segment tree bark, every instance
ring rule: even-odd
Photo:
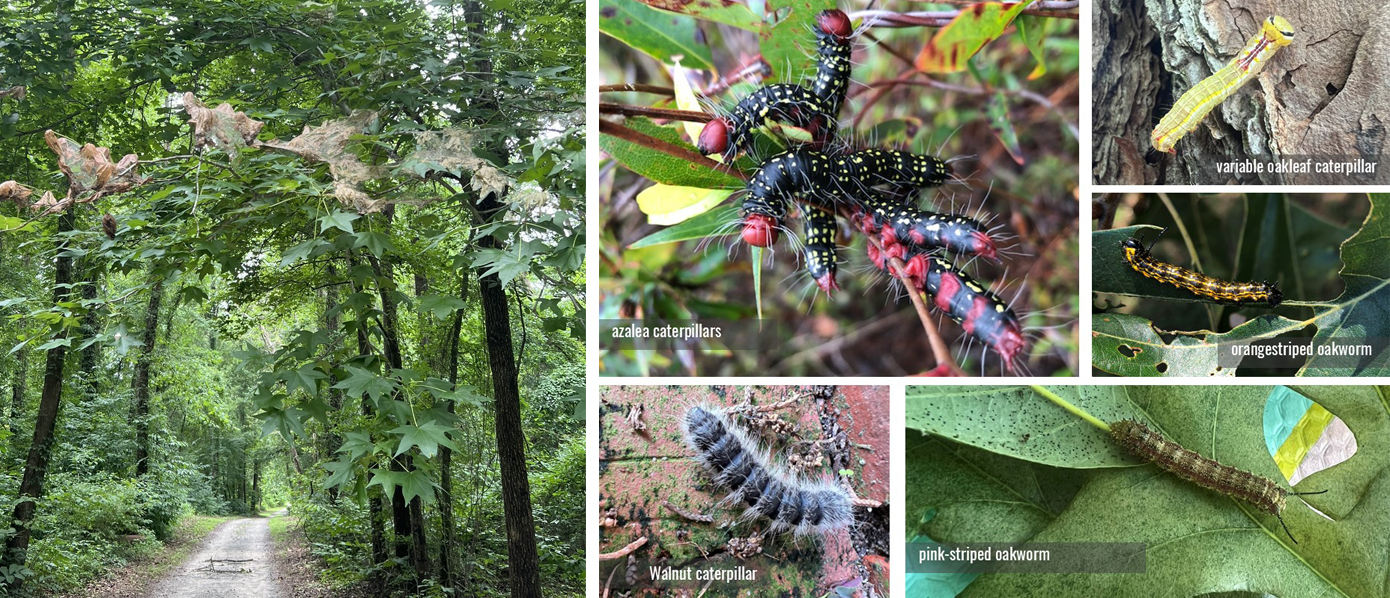
[[[12,382],[10,411],[8,420],[10,433],[17,433],[17,423],[22,416],[27,390],[28,354],[28,345],[17,350]]]
[[[373,564],[370,584],[375,592],[380,593],[386,587],[378,566],[389,559],[384,534],[382,491],[367,488],[370,531],[370,541]],[[359,355],[364,356],[372,355],[374,350],[367,336],[366,322],[361,321],[358,313],[359,320],[355,324]],[[368,419],[374,419],[375,412],[365,395],[361,401],[361,413]],[[358,262],[353,254],[349,252],[349,269],[356,266]],[[362,292],[360,288],[353,282],[354,292]]]
[[[145,317],[142,339],[143,344],[136,362],[133,384],[135,407],[136,449],[136,477],[144,477],[149,470],[149,372],[158,332],[158,321],[164,278],[152,270],[151,275],[153,283]]]
[[[478,272],[494,398],[496,439],[498,450],[505,522],[508,538],[509,569],[512,598],[539,598],[541,594],[534,526],[525,456],[525,438],[521,423],[518,371],[513,348],[506,291],[496,273],[487,274],[481,267]],[[478,206],[487,223],[504,213],[503,205],[494,194],[488,194]],[[497,248],[498,242],[491,236],[485,236],[478,242],[482,248]]]
[[[36,514],[36,503],[43,493],[43,483],[50,459],[54,431],[61,409],[66,347],[59,345],[49,349],[46,356],[44,381],[39,408],[36,418],[33,439],[29,450],[12,517],[13,535],[7,540],[3,564],[12,565],[24,565],[31,536],[30,524]],[[64,255],[67,245],[67,238],[63,233],[73,231],[76,207],[66,210],[58,219],[57,233],[60,240],[55,263],[54,286],[54,304],[65,301],[71,296],[72,268],[72,257]],[[67,331],[61,331],[58,338],[67,337]]]
[[[93,342],[82,350],[80,355],[79,366],[83,382],[83,400],[90,403],[99,393],[99,381],[97,377],[97,364],[103,343]],[[87,264],[81,289],[84,300],[91,301],[97,299],[100,278],[97,267],[93,264]],[[90,308],[84,315],[80,331],[80,338],[87,340],[94,338],[98,333],[99,324],[96,309]]]
[[[440,553],[439,582],[442,587],[452,587],[453,579],[451,566],[456,540],[455,520],[453,515],[453,499],[452,450],[446,446],[440,446],[441,472],[439,498],[440,504],[442,533],[440,543]],[[448,362],[450,387],[457,390],[460,336],[464,310],[460,309],[455,312],[451,328]],[[468,270],[460,270],[459,298],[466,302],[469,281]],[[456,405],[451,400],[446,407],[447,412],[452,415],[456,413]]]
[[[415,585],[411,588],[414,592],[418,587],[418,582],[430,578],[432,573],[430,565],[420,500],[418,496],[407,503],[402,489],[397,487],[392,502],[394,520],[396,531],[396,557],[408,557],[416,576]],[[398,309],[392,293],[394,289],[394,271],[392,263],[385,259],[379,259],[369,254],[368,258],[374,269],[382,310],[383,351],[388,368],[400,370],[403,366],[399,340]],[[414,470],[411,454],[392,459],[392,470],[410,472]],[[394,205],[383,210],[387,229],[394,215]],[[392,400],[408,400],[398,392]]]

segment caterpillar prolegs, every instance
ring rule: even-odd
[[[813,147],[820,148],[835,136],[838,114],[847,90],[851,66],[850,60],[852,27],[849,18],[843,11],[832,9],[818,14],[818,70],[810,90],[796,84],[777,84],[764,87],[740,100],[728,116],[716,118],[705,125],[696,142],[697,149],[705,154],[722,154],[730,158],[747,149],[752,139],[752,130],[768,120],[786,122],[809,131],[813,139]]]
[[[1111,437],[1125,450],[1187,481],[1248,503],[1278,518],[1286,533],[1288,529],[1281,517],[1287,503],[1287,496],[1319,494],[1327,491],[1309,492],[1294,492],[1284,489],[1270,479],[1223,464],[1185,448],[1142,423],[1130,419],[1109,424]],[[1297,542],[1290,533],[1290,539]]]
[[[713,407],[697,406],[686,410],[681,422],[682,434],[687,445],[696,455],[696,459],[710,471],[718,484],[731,490],[724,502],[746,504],[744,519],[752,519],[760,516],[768,519],[774,532],[792,531],[799,536],[826,532],[853,524],[852,498],[844,488],[832,482],[803,480],[772,461],[768,453],[730,419],[724,411]]]
[[[835,247],[837,226],[834,214],[815,206],[802,204],[802,209],[805,226],[805,236],[804,253],[807,270],[819,288],[828,294],[833,290],[839,290],[835,279],[837,270]]]

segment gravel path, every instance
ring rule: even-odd
[[[199,550],[152,589],[146,598],[283,598],[272,564],[272,549],[267,518],[245,518],[227,522],[210,533]]]

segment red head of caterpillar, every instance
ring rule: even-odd
[[[1267,513],[1277,516],[1283,526],[1282,514],[1289,495],[1319,494],[1327,491],[1298,493],[1285,490],[1270,479],[1223,464],[1185,448],[1136,420],[1122,420],[1109,425],[1111,437],[1125,450],[1187,481],[1248,503]],[[1291,540],[1297,541],[1289,534]]]
[[[706,123],[696,141],[696,148],[703,154],[720,154],[731,158],[752,143],[752,130],[769,120],[786,123],[808,130],[812,139],[811,147],[820,149],[834,137],[839,112],[847,91],[852,64],[850,60],[852,25],[848,17],[842,10],[824,10],[817,16],[818,58],[817,74],[809,89],[799,85],[783,83],[765,86],[741,99],[729,113]]]
[[[831,482],[802,480],[771,461],[767,453],[719,408],[697,405],[686,410],[681,422],[682,435],[687,445],[696,455],[696,459],[710,471],[718,484],[732,490],[724,501],[730,503],[743,502],[747,507],[743,518],[750,519],[761,516],[770,520],[773,532],[792,531],[799,535],[822,533],[848,526],[853,522],[852,499],[845,489]]]
[[[1282,301],[1282,293],[1278,288],[1278,283],[1256,282],[1238,283],[1219,280],[1181,267],[1160,261],[1151,254],[1152,241],[1149,247],[1145,247],[1139,239],[1131,237],[1121,243],[1122,258],[1135,271],[1146,277],[1184,289],[1198,296],[1210,299],[1218,303],[1241,305],[1246,304],[1267,304],[1271,307],[1277,307]]]

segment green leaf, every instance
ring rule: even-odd
[[[1034,70],[1027,76],[1028,80],[1036,80],[1047,72],[1043,43],[1046,38],[1046,31],[1049,25],[1054,19],[1024,14],[1019,16],[1015,22],[1019,32],[1036,63]]]
[[[318,370],[315,363],[307,363],[296,370],[284,372],[283,375],[286,382],[286,394],[293,394],[296,389],[303,389],[309,396],[316,396],[318,392],[317,381],[327,379],[328,375]]]
[[[609,135],[600,135],[600,148],[632,171],[655,182],[669,185],[713,189],[743,189],[743,181],[734,176]],[[638,117],[625,120],[626,126],[641,133],[695,152],[695,148],[681,139],[679,132],[675,127],[658,126],[647,118]]]
[[[72,342],[71,338],[64,337],[62,338],[57,338],[51,339],[35,348],[36,351],[44,351],[58,347],[71,347]]]
[[[419,497],[423,504],[432,504],[435,485],[427,472],[421,469],[417,469],[407,472],[398,472],[397,480],[403,492],[404,501],[408,503]]]
[[[760,49],[765,62],[771,67],[773,75],[769,82],[782,83],[798,83],[811,80],[815,73],[816,66],[814,58],[817,50],[817,41],[812,32],[817,30],[816,17],[824,10],[836,8],[834,0],[769,0],[766,4],[766,15],[782,18],[772,27],[765,27],[761,35]]]
[[[335,211],[317,219],[320,224],[320,233],[325,232],[330,228],[335,228],[350,234],[354,233],[352,222],[359,218],[358,214],[350,212],[339,211]]]
[[[986,115],[989,119],[991,130],[1017,164],[1023,165],[1025,161],[1016,131],[1009,117],[1007,99],[1002,91],[998,91],[990,99],[986,107]]]
[[[376,453],[376,446],[372,441],[369,433],[361,431],[348,431],[343,436],[343,443],[337,451],[346,455],[348,459],[353,461],[372,454]]]
[[[966,386],[908,386],[905,400],[905,423],[907,428],[948,438],[955,442],[976,447],[996,454],[1051,466],[1086,469],[1133,466],[1141,463],[1079,417],[1059,407],[1028,387]],[[1130,402],[1125,387],[1058,385],[1048,389],[1105,422],[1138,418],[1143,411]],[[1010,418],[994,417],[988,414],[1000,405],[1009,405]],[[1046,430],[1045,433],[1020,431],[1022,421],[1031,430]]]
[[[390,431],[391,433],[401,435],[401,441],[394,456],[398,456],[415,446],[420,447],[420,453],[427,458],[433,458],[437,452],[440,445],[456,450],[456,446],[448,438],[446,434],[453,428],[441,425],[432,420],[420,426],[408,425],[403,425]]]
[[[364,394],[376,400],[390,397],[395,388],[395,382],[388,378],[383,377],[364,369],[353,366],[343,366],[351,374],[348,378],[334,385],[333,388],[344,390],[348,395],[354,398],[361,398]]]
[[[670,227],[658,231],[640,239],[629,245],[629,249],[639,249],[652,246],[689,240],[705,239],[713,236],[739,217],[739,207],[732,202],[716,207],[700,215]],[[720,236],[728,236],[737,234],[738,228],[730,228]]]
[[[310,257],[318,247],[330,246],[329,243],[319,238],[315,238],[290,248],[282,256],[280,266],[287,266],[306,258]]]
[[[346,485],[355,483],[357,478],[357,469],[353,458],[345,458],[339,461],[322,463],[322,467],[331,474],[323,483],[323,488],[329,488],[342,487]]]
[[[309,416],[320,421],[325,426],[329,425],[329,421],[328,412],[330,408],[329,404],[321,397],[315,397],[310,400],[299,403],[299,407]]]
[[[362,231],[354,234],[356,240],[353,245],[353,248],[367,247],[372,254],[379,258],[388,250],[396,250],[388,236],[382,233],[371,231]]]
[[[720,23],[755,33],[759,33],[763,21],[748,8],[744,3],[729,2],[707,3],[701,2],[677,3],[654,0],[643,0],[644,3],[653,7],[691,16],[696,18]]]
[[[435,318],[444,319],[452,316],[454,311],[466,308],[466,303],[457,297],[445,295],[431,294],[420,296],[420,311],[432,314]]]
[[[1390,468],[1390,414],[1384,407],[1386,399],[1375,388],[1314,386],[1294,389],[1341,418],[1357,437],[1356,455],[1301,482],[1298,491],[1328,489],[1328,493],[1291,498],[1281,515],[1297,545],[1286,536],[1279,519],[1247,503],[1194,484],[1151,465],[1080,470],[1045,466],[959,444],[939,435],[908,439],[906,521],[940,542],[1081,542],[1096,541],[1144,543],[1149,547],[1144,575],[1099,575],[1088,573],[984,574],[966,589],[962,597],[1033,595],[1067,598],[1093,597],[1142,598],[1170,594],[1174,587],[1201,588],[1177,595],[1245,596],[1255,584],[1260,595],[1385,598],[1386,563],[1390,560],[1384,529],[1390,529],[1390,493],[1382,492],[1385,472]],[[1264,403],[1273,389],[1267,385],[1123,386],[1110,398],[1176,443],[1227,465],[1285,484],[1264,437]],[[1050,420],[1038,422],[1032,417],[1042,410],[1014,400],[995,403],[982,400],[942,416],[956,429],[993,421],[1002,436],[1045,438],[1056,432]],[[1083,425],[1098,444],[1110,441],[1103,431]],[[1214,553],[1221,554],[1221,568],[1209,567]],[[1089,452],[1088,444],[1077,444],[1078,453]]]
[[[1344,291],[1332,304],[1313,307],[1318,329],[1313,341],[1315,347],[1338,345],[1363,345],[1390,337],[1390,263],[1390,224],[1385,216],[1390,213],[1390,194],[1370,194],[1371,210],[1359,231],[1341,245],[1342,270],[1339,274],[1345,285]],[[1321,364],[1328,359],[1315,353],[1300,371],[1299,375],[1336,376],[1390,376],[1390,351],[1380,350],[1365,358],[1355,367],[1327,367]]]
[[[1198,332],[1177,334],[1170,343],[1164,341],[1154,323],[1142,317],[1116,313],[1093,315],[1092,346],[1093,366],[1114,375],[1133,376],[1176,376],[1183,377],[1236,376],[1236,368],[1223,367],[1217,362],[1221,345],[1247,345],[1256,340],[1295,332],[1304,328],[1306,324],[1275,315],[1264,315],[1248,321],[1225,333]]]
[[[918,54],[915,64],[918,70],[927,73],[950,73],[965,70],[970,58],[991,41],[998,39],[1014,20],[1031,3],[1027,2],[1008,4],[996,2],[985,2],[974,5],[973,10],[962,10],[959,15],[944,27],[938,30],[931,41]]]
[[[750,253],[754,281],[755,299],[755,303],[757,307],[758,320],[762,320],[761,289],[761,265],[763,248],[758,246],[752,246]]]
[[[599,0],[599,28],[602,33],[621,41],[636,50],[647,54],[662,63],[671,63],[676,56],[683,56],[687,66],[708,70],[714,70],[712,55],[694,18],[658,10],[634,0]]]

